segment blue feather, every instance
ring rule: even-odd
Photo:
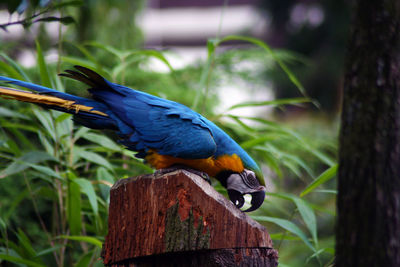
[[[0,80],[31,89],[40,93],[74,101],[79,104],[89,106],[108,115],[105,119],[90,113],[82,113],[74,114],[76,121],[90,128],[106,128],[116,130],[121,140],[119,142],[129,149],[137,152],[136,157],[144,158],[149,149],[155,149],[159,154],[188,159],[196,159],[237,154],[245,167],[260,173],[260,169],[251,157],[232,139],[223,131],[213,123],[184,105],[171,101],[163,99],[110,82],[91,70],[82,67],[76,66],[79,71],[68,71],[63,75],[80,81],[89,85],[92,99],[83,98],[64,93],[45,87],[0,76]]]

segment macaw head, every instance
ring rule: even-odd
[[[265,197],[266,188],[262,176],[257,176],[255,172],[247,169],[245,169],[239,173],[234,172],[230,173],[225,173],[226,179],[224,185],[227,189],[228,193],[230,199],[236,207],[240,209],[244,204],[244,195],[248,194],[252,196],[251,203],[251,207],[243,211],[248,212],[253,211],[257,209],[263,204]]]

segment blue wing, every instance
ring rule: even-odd
[[[61,92],[45,87],[1,76],[0,80],[31,89],[40,93],[74,101],[79,104],[91,107],[108,115],[107,117],[81,111],[77,113],[72,110],[67,110],[61,106],[42,105],[46,107],[72,113],[76,121],[90,128],[116,130],[121,138],[120,143],[124,144],[128,149],[139,152],[137,157],[144,157],[149,149],[155,149],[158,153],[175,157],[191,159],[206,158],[214,155],[217,147],[213,136],[212,128],[204,117],[181,104],[163,99],[110,82],[95,72],[83,67],[76,66],[77,71],[68,70],[61,75],[83,82],[90,86],[91,99],[84,98]]]
[[[216,145],[213,136],[212,131],[203,117],[182,104],[160,98],[116,84],[109,82],[98,74],[88,69],[78,66],[75,67],[81,72],[69,71],[63,75],[81,81],[92,87],[88,90],[92,95],[93,100],[105,105],[109,109],[105,112],[115,121],[118,126],[121,143],[125,145],[132,150],[142,152],[137,155],[142,158],[149,149],[156,149],[159,154],[169,155],[174,157],[194,159],[197,158],[206,158],[212,156],[216,150]]]

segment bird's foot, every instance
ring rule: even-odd
[[[156,170],[155,173],[157,175],[161,175],[179,170],[183,170],[182,169],[199,176],[209,183],[211,186],[211,180],[208,174],[204,172],[182,165],[173,165],[173,166],[166,168]]]

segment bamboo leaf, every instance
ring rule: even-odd
[[[310,242],[302,230],[296,225],[290,221],[284,219],[266,216],[250,216],[255,220],[265,222],[269,222],[273,223],[290,232],[298,236],[311,250],[315,252],[316,250]]]
[[[234,105],[228,108],[228,110],[231,110],[244,107],[248,107],[265,106],[270,106],[289,105],[287,104],[294,105],[298,105],[303,103],[307,103],[311,102],[309,98],[289,98],[285,99],[279,99],[268,101],[255,101],[243,102],[239,104]]]
[[[63,245],[57,244],[49,248],[43,250],[37,253],[36,256],[38,257],[46,255],[58,250],[62,247],[63,247]]]
[[[159,59],[162,62],[168,67],[171,72],[174,72],[174,70],[170,63],[169,62],[164,55],[160,52],[156,50],[139,50],[141,51],[136,51],[130,54],[133,55],[143,55],[149,57],[149,56],[152,57]]]
[[[46,176],[54,177],[60,179],[62,179],[62,177],[56,172],[48,167],[35,164],[27,163],[28,166],[42,173],[48,175]]]
[[[12,77],[16,79],[24,80],[23,79],[23,77],[13,68],[7,63],[3,61],[0,61],[0,70],[1,70],[8,75],[6,76]]]
[[[93,257],[93,255],[95,251],[89,251],[89,252],[80,257],[80,258],[76,264],[75,263],[74,267],[85,267],[90,266],[90,263]]]
[[[230,41],[234,41],[236,40],[248,42],[258,46],[264,49],[267,53],[271,55],[272,57],[278,64],[286,74],[290,80],[298,89],[302,94],[304,96],[308,98],[307,94],[303,86],[293,73],[290,70],[286,65],[275,53],[266,43],[258,39],[252,37],[242,36],[233,35],[222,38],[219,42],[218,45],[224,42]],[[318,102],[314,100],[312,100],[312,102],[315,106],[319,107],[320,106]]]
[[[18,158],[5,169],[0,173],[0,178],[4,178],[5,177],[22,171],[30,167],[30,164],[34,164],[46,161],[57,161],[54,157],[49,155],[48,153],[41,151],[31,151]]]
[[[36,262],[29,260],[13,256],[12,256],[5,254],[0,254],[0,259],[17,264],[23,264],[27,266],[36,267],[46,267],[45,265],[36,263]]]
[[[298,197],[291,194],[279,193],[269,193],[268,195],[281,198],[292,201],[296,206],[301,216],[311,235],[315,244],[317,248],[318,246],[317,229],[317,223],[315,214],[312,208],[309,203],[308,203],[304,200]]]
[[[109,76],[103,70],[99,69],[96,63],[92,62],[89,60],[84,59],[76,57],[66,56],[61,56],[61,60],[64,62],[69,63],[73,65],[79,65],[93,70],[97,72],[101,75],[104,76]]]
[[[32,109],[35,115],[39,120],[43,126],[46,130],[47,133],[52,137],[54,141],[57,141],[54,124],[52,119],[49,113],[45,111],[40,110],[36,108]]]
[[[81,136],[85,139],[98,144],[103,147],[105,147],[113,151],[117,151],[118,152],[122,150],[122,147],[118,145],[113,141],[106,136],[90,132],[88,132],[84,134]]]
[[[23,80],[30,82],[32,82],[31,81],[28,76],[20,66],[17,62],[4,53],[2,52],[0,52],[0,56],[4,58],[7,62],[7,66],[9,66],[13,68],[13,69],[17,71],[17,74],[16,74],[12,76],[10,74],[10,77],[12,77],[16,79]]]
[[[111,184],[114,184],[114,176],[103,167],[99,167],[96,172],[96,176],[98,181],[106,181]],[[109,197],[110,187],[107,186],[103,184],[101,184],[99,185],[101,193],[104,199],[108,201]]]
[[[81,148],[76,147],[74,148],[77,155],[82,158],[88,161],[104,167],[110,170],[112,170],[112,167],[110,163],[103,157],[98,154],[93,152],[87,151]]]
[[[314,242],[315,246],[318,247],[317,227],[317,223],[315,214],[313,210],[309,204],[304,200],[296,197],[297,198],[293,198],[294,203],[295,203],[300,214],[303,220],[307,227],[310,232]]]
[[[102,44],[97,42],[96,42],[92,41],[94,42],[89,42],[84,45],[93,46],[102,49],[112,54],[121,60],[123,58],[126,56],[123,52],[111,46]]]
[[[51,88],[50,76],[49,75],[46,64],[44,56],[40,45],[38,41],[36,39],[36,43],[37,61],[40,73],[41,83],[43,86]]]
[[[79,185],[81,190],[88,198],[93,211],[96,216],[98,215],[98,206],[96,194],[92,184],[90,181],[82,178],[76,178],[78,179],[74,179],[73,182]]]
[[[67,206],[67,218],[70,230],[72,235],[79,235],[81,231],[82,226],[81,213],[81,199],[80,186],[76,183],[73,181],[77,179],[74,174],[70,172],[68,175],[69,179],[68,184],[68,190],[67,195],[68,193]]]
[[[89,243],[94,245],[100,248],[102,248],[102,242],[98,239],[94,237],[86,236],[72,236],[62,235],[58,237],[58,238],[71,240],[76,241]]]
[[[36,253],[32,246],[31,242],[24,232],[20,229],[18,229],[18,231],[16,234],[19,241],[19,247],[24,250],[25,253],[31,258],[32,258],[36,257]]]
[[[330,180],[331,179],[336,176],[338,168],[338,164],[336,164],[326,170],[309,185],[304,189],[300,195],[300,197],[302,197],[313,191],[316,188],[322,184]]]
[[[17,111],[6,109],[8,108],[0,107],[0,116],[3,117],[11,117],[23,119],[28,119],[29,117],[20,113],[16,112]]]

